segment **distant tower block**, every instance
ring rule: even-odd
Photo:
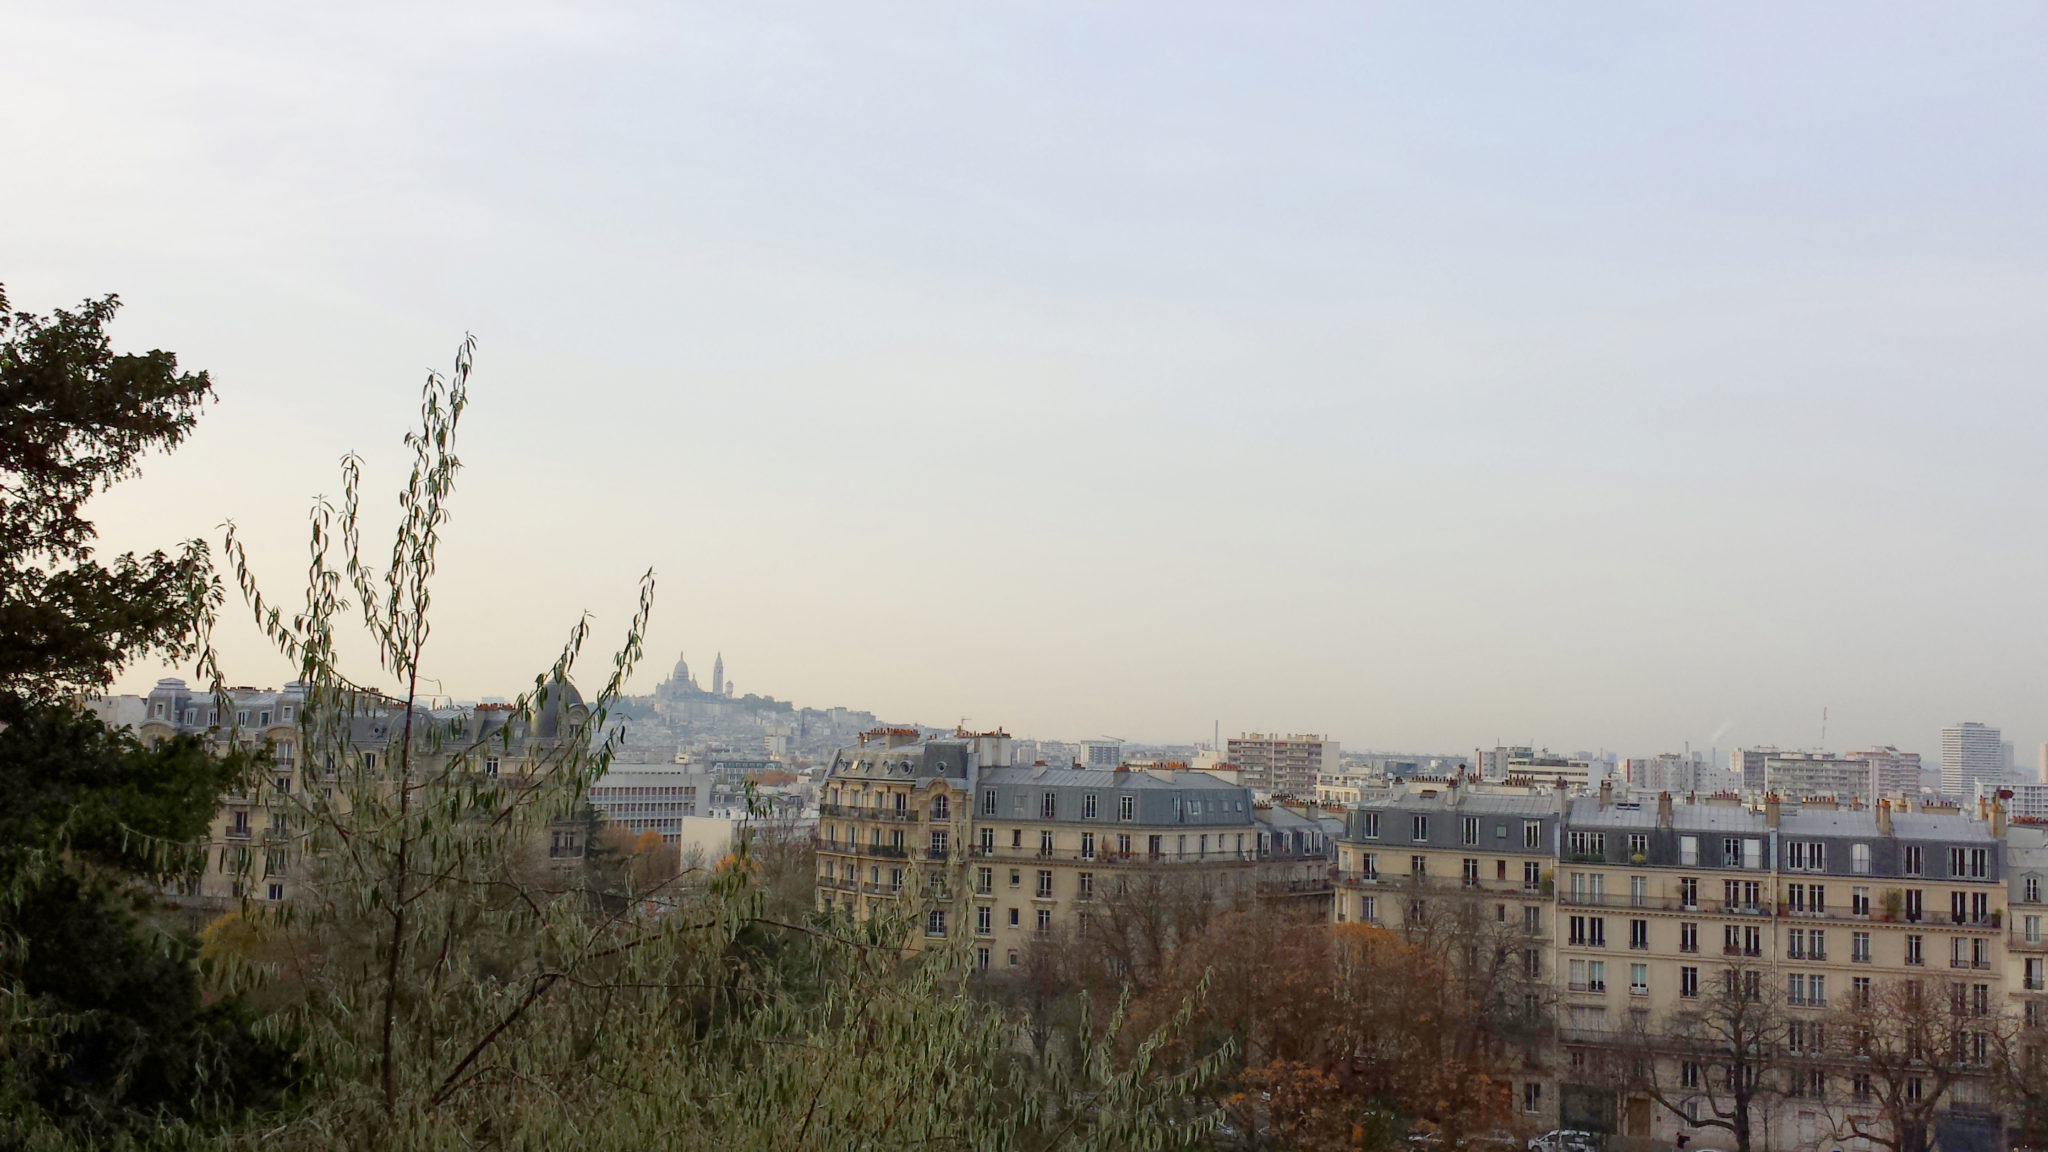
[[[725,681],[722,651],[715,658],[711,690],[713,696],[720,696],[724,694]]]

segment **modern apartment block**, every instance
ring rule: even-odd
[[[1738,749],[1730,753],[1729,772],[1734,776],[1738,790],[1746,795],[1761,795],[1766,789],[1766,762],[1771,757],[1780,754],[1780,750],[1773,746],[1765,746],[1757,748]]]
[[[817,837],[819,906],[863,918],[917,912],[927,941],[967,934],[982,969],[1018,968],[1031,944],[1104,930],[1100,917],[1132,894],[1174,887],[1231,897],[1326,901],[1330,892],[1329,843],[1339,824],[1257,804],[1250,789],[1201,772],[1011,767],[1007,736],[920,737],[916,732],[880,730],[837,755],[826,779]]]
[[[1940,789],[1944,796],[1958,800],[1973,797],[1977,783],[1987,783],[2002,786],[2010,782],[2009,756],[1999,729],[1978,722],[1960,722],[1942,730]]]
[[[1827,798],[1870,805],[1880,796],[1872,764],[1866,759],[1844,757],[1822,752],[1776,752],[1765,757],[1765,791],[1793,800]]]
[[[1901,751],[1893,746],[1877,746],[1846,753],[1847,758],[1864,760],[1869,763],[1875,796],[1895,799],[1902,797],[1910,799],[1919,797],[1921,790],[1921,758],[1919,753]]]
[[[669,844],[680,843],[686,820],[711,814],[714,793],[725,778],[721,775],[665,768],[613,768],[589,787],[588,802],[610,822],[637,834],[653,831]]]
[[[2010,995],[2039,1000],[2041,965],[2021,952],[2045,959],[2038,914],[2008,929],[2007,847],[2002,812],[1987,818],[1834,804],[1744,804],[1732,797],[1616,803],[1610,789],[1588,797],[1492,796],[1473,786],[1433,785],[1367,801],[1351,813],[1340,845],[1335,919],[1373,922],[1401,932],[1427,920],[1434,905],[1479,904],[1521,932],[1525,971],[1544,977],[1555,1026],[1555,1061],[1513,1089],[1533,1123],[1585,1128],[1666,1144],[1685,1133],[1695,1148],[1723,1146],[1726,1133],[1691,1126],[1644,1095],[1631,1096],[1589,1073],[1611,1054],[1736,977],[1768,988],[1791,1020],[1789,1035],[1811,1037],[1832,1004],[1870,995],[1874,980],[1911,979],[1945,987],[1958,1007],[1957,1035],[1982,1037],[1973,1019]],[[1825,1148],[1829,1110],[1869,1108],[1870,1082],[1814,1053],[1768,1122],[1773,1147]],[[2031,887],[2014,877],[2018,899],[2039,900],[2043,849],[2029,849]],[[1699,1072],[1673,1066],[1668,1083],[1683,1085]]]
[[[1631,789],[1636,791],[1667,792],[1678,795],[1719,791],[1720,769],[1702,753],[1694,752],[1687,754],[1663,753],[1651,758],[1631,758],[1624,762],[1624,775]]]
[[[1079,762],[1084,768],[1113,769],[1123,762],[1122,741],[1108,738],[1096,738],[1081,741]]]
[[[1315,797],[1318,777],[1337,768],[1339,761],[1339,743],[1314,734],[1275,735],[1247,733],[1227,740],[1226,759],[1240,767],[1246,785],[1262,794],[1308,800]]]

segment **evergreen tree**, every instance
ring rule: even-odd
[[[203,837],[219,796],[243,766],[188,735],[147,747],[79,709],[81,695],[108,687],[122,667],[145,655],[184,660],[204,651],[204,631],[221,596],[204,542],[103,564],[93,557],[94,525],[80,513],[88,498],[136,472],[147,452],[174,448],[191,430],[212,389],[206,373],[181,372],[172,353],[114,354],[106,330],[119,305],[113,295],[44,317],[12,311],[0,290],[0,1110],[0,1143],[54,1127],[96,1144],[170,1119],[213,1121],[275,1098],[295,1075],[288,1052],[258,1035],[234,1001],[204,1001],[193,940],[161,929],[149,914],[154,884],[196,863],[186,846]]]

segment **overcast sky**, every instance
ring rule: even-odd
[[[0,9],[0,281],[35,311],[119,291],[121,346],[166,348],[213,374],[220,397],[185,447],[94,504],[107,549],[153,548],[241,523],[273,590],[289,596],[303,567],[305,509],[351,448],[369,456],[377,509],[390,509],[420,379],[472,331],[481,343],[431,665],[453,696],[514,694],[585,608],[615,635],[646,567],[661,580],[643,691],[685,650],[704,672],[718,649],[742,691],[1046,736],[1191,740],[1240,729],[1324,730],[1355,746],[1459,750],[1506,740],[1637,753],[1773,741],[1844,748],[1886,741],[1936,756],[1941,725],[1965,717],[2004,726],[2028,764],[2042,738],[2048,490],[2048,7],[1731,5],[520,5],[17,4]],[[290,676],[239,621],[220,638],[234,680],[271,685]]]

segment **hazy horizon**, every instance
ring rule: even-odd
[[[587,608],[599,626],[581,681],[599,678],[645,568],[660,577],[641,693],[686,650],[705,675],[718,650],[742,692],[1045,737],[1189,742],[1239,730],[1327,732],[1348,746],[1454,752],[1502,741],[1635,754],[1771,743],[1841,749],[1891,743],[1938,760],[1940,727],[1965,718],[2000,726],[2026,768],[2039,741],[2048,620],[2036,608],[2047,497],[2047,165],[2038,113],[2048,95],[2048,9],[2008,4],[1939,12],[1888,6],[1286,7],[472,5],[301,10],[113,4],[8,7],[0,96],[13,110],[0,274],[15,308],[40,312],[119,292],[118,349],[166,348],[213,375],[219,396],[186,446],[92,504],[103,556],[241,526],[273,595],[296,597],[308,501],[337,492],[340,455],[365,454],[371,511],[388,512],[421,379],[473,331],[481,344],[429,659],[449,696],[514,695]],[[234,682],[288,680],[232,600],[218,642]],[[140,666],[118,688],[141,692],[165,670]]]

